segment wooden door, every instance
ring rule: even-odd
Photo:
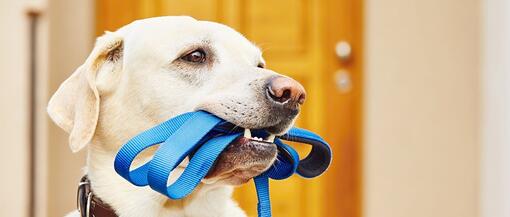
[[[198,0],[194,1],[180,0],[141,0],[137,1],[115,0],[96,0],[97,13],[96,20],[98,36],[105,30],[113,30],[134,20],[147,17],[170,15],[189,15],[196,18],[224,23],[239,31],[262,48],[269,68],[292,77],[302,83],[307,90],[308,96],[297,124],[300,127],[307,128],[324,135],[333,147],[334,154],[333,165],[325,175],[319,178],[308,180],[296,177],[281,181],[271,181],[271,197],[274,216],[281,217],[307,217],[338,216],[353,217],[360,216],[360,163],[361,83],[361,9],[360,0]],[[256,207],[257,201],[253,184],[246,184],[236,190],[235,197],[250,216],[256,216]],[[347,41],[352,49],[350,56],[341,60],[336,56],[334,48],[338,41]],[[301,154],[306,154],[307,150],[303,146],[296,145]]]

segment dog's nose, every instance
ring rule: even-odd
[[[288,103],[297,104],[295,103],[303,104],[306,97],[306,93],[304,87],[298,82],[293,79],[286,77],[280,76],[270,78],[267,87],[267,91],[269,96],[271,100],[277,103]]]

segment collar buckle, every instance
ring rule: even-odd
[[[84,176],[80,181],[78,186],[77,195],[77,209],[80,214],[81,217],[90,217],[90,206],[92,197],[92,193],[90,190],[90,183],[86,176]]]

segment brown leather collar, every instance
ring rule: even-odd
[[[87,177],[88,176],[83,176],[79,184],[77,194],[77,208],[80,213],[81,217],[118,217],[115,212],[110,206],[102,201],[98,197],[94,195],[90,186],[90,182]]]

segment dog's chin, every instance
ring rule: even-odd
[[[231,185],[240,185],[246,183],[252,178],[259,175],[268,169],[273,163],[276,158],[277,152],[277,146],[273,143],[251,139],[244,137],[240,137],[232,142],[220,155],[212,169],[208,173],[203,182],[206,184],[213,184],[217,183]]]

